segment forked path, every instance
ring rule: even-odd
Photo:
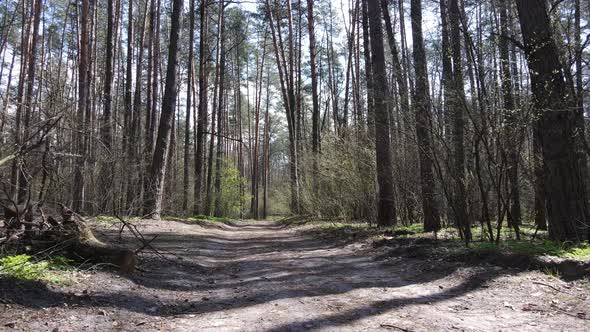
[[[588,290],[580,283],[566,283],[537,272],[523,272],[490,266],[482,267],[421,258],[411,259],[406,258],[374,259],[377,254],[369,245],[360,243],[338,244],[298,233],[279,225],[268,222],[207,225],[193,225],[167,221],[142,223],[141,229],[147,236],[159,234],[154,244],[166,257],[150,254],[143,258],[142,271],[130,277],[117,276],[107,272],[83,274],[76,285],[46,288],[39,285],[23,285],[11,290],[6,282],[0,283],[5,309],[0,303],[0,329],[47,331],[307,331],[541,331],[588,331],[590,303],[587,297]]]

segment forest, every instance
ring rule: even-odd
[[[556,330],[586,331],[590,326],[590,101],[590,0],[1,0],[0,5],[0,210],[0,330],[97,331],[291,331]]]

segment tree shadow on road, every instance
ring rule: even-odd
[[[106,287],[87,296],[78,296],[51,289],[41,282],[30,281],[26,282],[0,278],[0,300],[35,309],[63,305],[83,307],[108,307],[149,315],[165,317],[192,314],[202,314],[250,307],[284,299],[300,299],[339,295],[358,290],[373,288],[395,289],[410,285],[427,284],[451,275],[464,264],[454,263],[435,264],[431,261],[422,259],[403,259],[393,264],[377,260],[365,252],[342,248],[340,244],[329,243],[306,236],[255,227],[247,228],[241,227],[237,233],[232,230],[218,231],[212,234],[184,234],[169,233],[161,234],[154,244],[166,258],[153,254],[146,256],[142,268],[146,271],[126,276],[134,284],[141,286],[141,290],[134,288],[115,290]],[[277,327],[272,331],[282,331],[302,328],[306,326],[323,327],[344,325],[363,318],[381,314],[404,306],[442,301],[458,297],[481,287],[501,274],[518,273],[518,270],[506,270],[479,268],[472,275],[453,287],[421,297],[376,299],[348,310]],[[183,293],[208,294],[197,298],[170,296],[179,291]]]

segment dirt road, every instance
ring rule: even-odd
[[[460,263],[443,262],[435,259],[393,257],[387,260],[375,259],[376,254],[368,243],[337,244],[301,234],[270,222],[252,223],[193,225],[170,221],[141,223],[140,229],[148,236],[160,234],[154,244],[165,256],[150,254],[143,257],[142,270],[131,277],[104,271],[84,272],[77,275],[77,282],[70,286],[49,286],[36,282],[15,285],[13,281],[0,279],[0,330],[19,331],[447,331],[589,331],[590,312],[589,289],[581,282],[566,283],[537,272],[525,272],[490,266],[466,266]],[[116,232],[107,230],[102,232],[113,239]]]

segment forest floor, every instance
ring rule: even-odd
[[[71,282],[49,284],[37,281],[18,281],[0,278],[0,330],[15,331],[336,331],[590,331],[590,287],[587,280],[564,281],[541,272],[456,261],[443,261],[435,257],[383,256],[384,250],[367,240],[334,241],[275,222],[194,223],[173,221],[142,221],[137,223],[139,230],[148,238],[159,235],[153,244],[163,255],[147,252],[141,256],[141,270],[129,276],[104,269],[70,272]],[[97,234],[116,243],[118,232],[116,226],[96,222]]]

